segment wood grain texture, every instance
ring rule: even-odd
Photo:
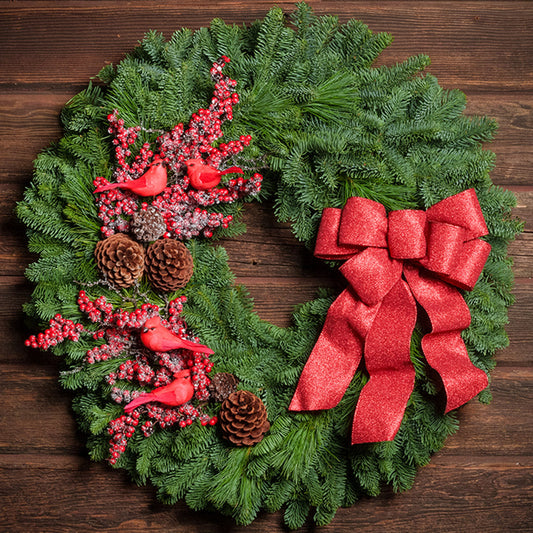
[[[32,162],[39,151],[61,136],[58,115],[62,106],[106,64],[118,62],[149,29],[158,29],[167,37],[182,26],[198,28],[217,16],[238,24],[264,17],[272,1],[132,0],[127,2],[87,0],[0,0],[0,145],[2,149],[0,209],[0,316],[2,404],[0,411],[0,532],[156,532],[229,533],[283,531],[281,514],[263,515],[249,528],[238,527],[218,515],[189,511],[183,503],[170,508],[156,502],[154,488],[134,486],[123,473],[89,461],[71,411],[69,392],[61,390],[56,380],[61,366],[53,356],[24,348],[23,341],[29,333],[20,308],[33,291],[23,272],[34,257],[27,251],[23,228],[12,213],[31,177]],[[396,41],[380,57],[377,64],[391,64],[422,52],[432,56],[431,71],[445,88],[459,88],[467,94],[467,113],[493,116],[500,125],[497,139],[488,146],[497,156],[493,182],[516,193],[518,205],[514,213],[525,221],[525,232],[509,247],[514,260],[516,304],[509,310],[509,348],[498,354],[499,365],[492,375],[493,403],[487,406],[472,402],[458,411],[461,428],[427,466],[421,469],[411,490],[398,496],[387,490],[379,498],[365,499],[349,509],[341,509],[324,532],[491,531],[531,531],[533,471],[532,427],[533,364],[533,180],[530,172],[533,165],[533,3],[525,1],[310,1],[317,13],[337,13],[342,21],[358,17],[374,30],[392,33]],[[318,287],[339,287],[339,279],[294,240],[288,226],[274,222],[269,207],[250,205],[245,215],[249,233],[225,244],[238,282],[247,285],[260,316],[282,326],[288,325],[294,306],[313,297]],[[294,3],[282,0],[276,4],[290,12]],[[310,524],[301,531],[316,531]]]

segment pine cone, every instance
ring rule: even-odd
[[[211,382],[208,387],[211,396],[214,401],[222,402],[228,398],[235,390],[239,381],[237,377],[231,373],[222,372],[214,374],[211,378]]]
[[[172,291],[185,286],[191,278],[193,271],[193,263],[192,256],[184,244],[178,241],[171,239],[159,239],[150,245],[147,250],[146,261],[147,274],[153,286],[157,289],[163,291]]]
[[[248,446],[253,445],[259,442],[263,439],[264,435],[270,428],[270,424],[267,419],[267,412],[262,400],[250,392],[245,390],[240,390],[231,394],[223,403],[219,412],[220,424],[224,438],[228,440],[237,446]]]
[[[95,255],[98,267],[110,282],[119,287],[124,288],[132,286],[138,279],[142,277],[144,269],[144,251],[143,246],[121,233],[117,233],[97,243],[95,250]]]
[[[155,207],[151,206],[144,210],[136,212],[132,217],[130,229],[138,242],[150,242],[155,241],[161,237],[166,231],[166,225],[162,215],[160,213]]]

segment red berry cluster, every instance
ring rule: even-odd
[[[187,300],[186,296],[183,295],[176,298],[169,303],[168,310],[169,317],[167,322],[172,325],[175,332],[182,336],[184,335],[185,331],[185,323],[183,319],[180,315]]]
[[[213,365],[206,354],[196,353],[181,349],[163,353],[148,352],[139,341],[138,333],[145,321],[159,311],[158,305],[146,304],[131,313],[121,310],[115,312],[102,296],[92,302],[83,290],[79,298],[80,304],[93,320],[105,325],[104,329],[98,331],[98,338],[105,338],[107,343],[89,350],[87,354],[87,361],[91,364],[110,357],[120,357],[126,351],[131,356],[128,360],[121,362],[117,369],[106,376],[106,382],[112,386],[111,398],[118,403],[125,404],[142,394],[142,390],[130,390],[125,383],[134,383],[152,389],[171,383],[176,373],[186,368],[191,370],[191,379],[195,392],[193,400],[204,401],[209,398],[208,386],[210,381],[207,375],[212,369]],[[186,427],[198,419],[202,425],[213,424],[217,421],[189,403],[178,407],[162,407],[156,404],[148,404],[134,410],[132,414],[133,420],[137,421],[143,412],[150,419],[141,425],[144,436],[149,436],[157,425],[162,428],[174,426]],[[126,448],[128,440],[134,431],[130,418],[124,415],[110,423],[112,437],[110,441],[110,462],[114,464]],[[187,337],[196,342],[200,340],[188,334],[186,323],[180,315],[187,297],[181,296],[170,302],[168,306],[168,320],[162,320],[162,324],[180,336]]]
[[[77,301],[80,311],[84,312],[93,323],[99,323],[106,326],[112,326],[120,328],[133,328],[137,329],[141,327],[145,321],[159,312],[159,308],[156,304],[144,303],[140,308],[130,312],[120,309],[115,312],[113,306],[107,302],[105,296],[100,296],[93,301],[88,296],[84,290],[80,290]]]
[[[202,426],[216,425],[218,421],[218,417],[199,413],[192,405],[189,404],[178,410],[180,418],[176,415],[176,411],[167,409],[154,405],[147,406],[147,414],[151,418],[142,424],[141,429],[146,438],[153,434],[155,424],[159,424],[162,428],[171,426],[176,424],[181,428],[191,425],[195,419],[199,419]],[[116,462],[116,458],[112,463]]]
[[[138,137],[138,132],[142,130],[141,126],[137,126],[125,128],[123,119],[118,118],[118,111],[114,110],[107,118],[109,124],[108,133],[114,136],[112,143],[115,145],[115,155],[118,165],[114,173],[114,178],[116,182],[121,183],[129,181],[136,178],[146,170],[154,154],[150,149],[150,143],[144,143],[130,166],[128,159],[132,154],[130,147],[135,143]]]
[[[159,354],[157,362],[150,362],[146,354],[141,354],[134,360],[129,360],[121,363],[117,371],[107,375],[107,382],[113,385],[119,380],[132,382],[136,381],[142,385],[147,385],[153,388],[169,384],[173,379],[175,373],[186,368],[191,369],[191,379],[195,392],[193,398],[199,401],[209,400],[208,386],[210,381],[207,375],[212,369],[213,365],[206,354],[190,352],[186,350],[175,350],[171,352]],[[133,410],[132,415],[136,421],[144,413],[149,419],[142,424],[141,428],[146,438],[153,433],[155,427],[168,428],[176,425],[181,428],[191,425],[197,419],[204,426],[217,424],[217,418],[204,413],[201,409],[189,402],[183,405],[175,407],[162,406],[156,403],[148,403]],[[110,462],[114,464],[126,448],[128,440],[134,431],[128,418],[124,415],[110,422],[112,438],[110,442]],[[143,391],[131,390],[114,386],[112,390],[111,397],[118,403],[127,403],[141,395]],[[167,323],[183,329],[183,319],[177,319],[175,312]],[[183,299],[179,299],[172,308],[176,309],[182,306]],[[159,369],[153,370],[153,364],[159,364]]]
[[[32,334],[25,342],[26,346],[34,348],[40,348],[45,350],[67,339],[77,342],[81,334],[84,330],[83,326],[68,319],[63,318],[60,314],[56,314],[53,319],[50,320],[49,325],[50,327],[36,336]]]
[[[137,197],[127,191],[122,192],[120,189],[114,189],[101,193],[97,201],[98,211],[98,215],[104,224],[101,228],[102,233],[106,238],[117,232],[127,232],[129,229],[129,217],[139,209]],[[105,178],[98,177],[92,183],[97,187],[108,184]]]
[[[158,371],[154,372],[145,354],[134,360],[128,360],[120,365],[118,371],[110,374],[106,380],[111,384],[115,384],[116,380],[137,381],[141,384],[157,387],[170,383],[175,372],[188,368],[192,371],[191,379],[195,390],[194,399],[205,402],[209,397],[208,386],[210,381],[206,374],[211,371],[213,366],[207,355],[199,353],[191,353],[184,350],[176,350],[175,353],[163,353],[158,360],[160,367]],[[206,414],[201,409],[189,402],[183,405],[175,407],[162,406],[156,403],[148,403],[133,410],[130,417],[123,415],[109,423],[109,432],[112,437],[110,441],[110,463],[114,464],[125,450],[129,439],[133,434],[140,418],[143,413],[149,418],[141,426],[144,437],[149,437],[153,432],[156,426],[163,428],[168,428],[176,425],[181,428],[191,425],[195,420],[199,420],[202,426],[217,424],[217,417]],[[112,390],[111,396],[117,403],[126,403],[140,396],[142,392],[137,390],[133,391],[115,386]],[[190,353],[189,357],[185,358],[185,353]]]
[[[115,464],[121,454],[125,451],[128,441],[128,439],[132,437],[139,423],[139,413],[134,412],[129,415],[123,415],[115,420],[111,421],[108,427],[108,432],[111,436],[110,445],[110,454],[109,461],[111,464]]]
[[[114,110],[107,118],[109,125],[108,132],[114,136],[113,143],[115,147],[115,155],[118,165],[113,174],[114,182],[123,183],[137,178],[145,172],[154,154],[150,149],[150,143],[144,143],[130,165],[128,158],[132,155],[131,146],[136,142],[141,126],[125,128],[123,119],[118,119],[118,111]],[[103,223],[102,232],[106,237],[118,231],[123,232],[129,229],[129,216],[138,210],[138,203],[135,195],[124,193],[118,189],[114,189],[101,194],[98,203],[98,214]],[[110,183],[103,177],[97,177],[93,183],[96,187]]]
[[[216,212],[209,212],[205,208],[222,203],[231,203],[246,196],[252,196],[260,193],[262,176],[256,172],[250,179],[230,179],[225,185],[205,191],[198,191],[190,187],[185,161],[189,159],[204,159],[207,165],[218,168],[251,143],[251,135],[241,135],[239,139],[213,146],[223,135],[221,127],[224,122],[233,118],[233,107],[240,99],[235,91],[236,81],[221,73],[224,66],[230,60],[224,56],[214,64],[210,72],[215,85],[213,97],[208,109],[200,109],[192,115],[187,128],[181,123],[156,138],[158,156],[164,160],[172,182],[151,204],[159,210],[167,225],[166,236],[185,240],[198,236],[211,237],[215,228],[228,226],[233,218]],[[149,143],[144,143],[130,165],[127,160],[132,156],[131,147],[137,139],[141,126],[125,128],[123,120],[118,118],[118,110],[108,115],[109,131],[114,137],[115,153],[118,166],[114,173],[114,180],[119,183],[139,178],[146,170],[154,154]],[[101,230],[106,237],[116,232],[128,232],[130,215],[144,205],[135,194],[126,190],[115,189],[99,193],[97,200],[98,214],[103,223]],[[101,177],[93,181],[96,187],[107,184],[107,180]]]
[[[214,188],[204,191],[189,189],[186,193],[181,185],[176,184],[169,187],[151,203],[163,214],[168,234],[182,240],[186,240],[202,235],[206,237],[211,237],[215,229],[219,227],[227,228],[234,218],[230,215],[224,215],[220,213],[208,211],[204,208],[223,203],[231,203],[246,196],[259,194],[261,188],[262,176],[256,173],[249,179],[238,178],[229,180],[227,184],[219,188]]]
[[[177,424],[181,429],[190,425],[199,418],[201,425],[215,425],[217,421],[217,417],[212,417],[201,412],[191,404],[187,404],[176,408],[166,408],[156,404],[149,404],[146,409],[147,415],[152,421],[151,427],[157,424],[162,428],[167,428]]]

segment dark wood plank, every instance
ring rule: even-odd
[[[507,187],[515,185],[525,185],[531,183],[531,169],[533,165],[533,117],[532,113],[533,105],[533,95],[529,93],[508,95],[502,98],[502,93],[495,93],[485,94],[477,93],[467,93],[467,102],[466,115],[490,116],[498,122],[499,127],[493,142],[485,144],[485,148],[493,151],[496,155],[496,165],[490,176],[494,183]]]
[[[56,385],[58,370],[56,365],[39,366],[34,363],[22,367],[18,365],[3,365],[0,372],[3,376],[6,394],[3,407],[4,411],[2,421],[4,437],[0,441],[0,452],[5,453],[28,453],[70,455],[83,454],[83,443],[76,434],[76,424],[70,407],[71,395]],[[31,416],[27,406],[31,404]]]
[[[271,6],[271,2],[222,1],[205,3],[198,10],[198,2],[187,0],[178,3],[137,1],[128,2],[127,10],[117,12],[117,4],[111,1],[90,2],[68,1],[58,3],[33,1],[0,4],[0,46],[3,51],[0,67],[3,73],[2,83],[11,86],[22,83],[55,84],[84,84],[97,73],[104,63],[119,61],[125,52],[132,48],[148,29],[157,29],[169,37],[173,31],[184,26],[194,28],[208,25],[215,16],[234,23],[248,23],[263,17]],[[418,53],[428,53],[433,59],[432,71],[440,77],[446,86],[490,91],[501,90],[530,90],[533,86],[531,56],[533,12],[528,2],[483,2],[479,1],[457,2],[425,2],[423,10],[416,1],[357,2],[353,1],[310,1],[318,13],[338,14],[342,22],[352,18],[362,19],[373,31],[385,31],[395,35],[395,44],[384,53],[381,62],[392,63]],[[293,2],[282,1],[276,3],[287,11],[293,11]]]
[[[23,304],[29,300],[33,288],[29,282],[22,276],[9,276],[5,275],[0,277],[0,301],[2,304],[0,307],[0,337],[2,340],[2,348],[0,352],[0,363],[11,362],[29,362],[37,355],[32,351],[24,347],[24,341],[32,332],[27,325],[21,312]]]
[[[513,269],[516,276],[532,278],[533,272],[533,267],[531,264],[531,251],[533,248],[533,234],[530,232],[524,232],[517,237],[515,241],[511,243],[509,247],[510,253],[512,255],[514,263]]]
[[[70,531],[99,532],[104,531],[200,533],[234,533],[282,531],[280,513],[260,516],[249,528],[234,526],[230,519],[209,513],[189,511],[182,502],[170,508],[153,502],[154,491],[149,487],[133,487],[120,472],[112,472],[102,464],[83,465],[77,458],[63,458],[55,456],[34,457],[26,456],[2,458],[0,470],[11,490],[1,493],[3,499],[2,524],[6,531],[15,533],[31,531],[61,532]],[[471,531],[529,531],[531,516],[530,509],[522,503],[533,496],[531,487],[533,465],[531,457],[516,459],[474,457],[464,460],[442,456],[434,458],[431,464],[421,470],[412,490],[397,495],[387,490],[379,498],[363,499],[351,509],[340,509],[333,523],[320,529],[323,533],[337,533],[355,530],[364,532],[387,531],[430,531],[442,532]],[[301,531],[316,531],[311,525]],[[517,491],[515,487],[524,487],[522,492]]]
[[[531,278],[521,278],[516,280],[516,284],[513,293],[516,299],[515,304],[509,308],[509,324],[505,327],[510,339],[510,346],[506,349],[498,353],[497,360],[499,364],[522,365],[531,367],[533,359],[531,347],[533,344],[533,330],[531,327],[531,317],[533,313],[533,284]]]
[[[62,133],[60,126],[59,114],[64,105],[79,91],[73,90],[67,91],[32,92],[22,91],[11,93],[0,92],[0,108],[2,115],[2,127],[0,131],[0,143],[3,148],[2,169],[1,182],[22,182],[27,183],[32,174],[33,161],[39,152],[60,138]]]
[[[525,224],[524,231],[528,233],[533,232],[533,185],[518,187],[510,186],[507,188],[515,194],[517,200],[517,204],[513,211],[513,215],[524,221]]]

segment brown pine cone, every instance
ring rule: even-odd
[[[193,272],[193,261],[192,256],[184,244],[178,241],[171,239],[159,239],[150,245],[147,250],[146,257],[146,267],[148,276],[153,286],[157,289],[163,291],[173,291],[183,287],[187,284],[191,277]]]
[[[248,446],[253,445],[261,441],[266,433],[270,428],[270,424],[267,419],[267,412],[262,400],[249,391],[244,390],[240,390],[231,394],[222,404],[219,414],[221,430],[224,438],[228,440],[236,446]]]
[[[208,387],[211,397],[215,401],[222,402],[228,398],[235,390],[239,381],[237,377],[231,373],[221,372],[214,374],[211,378],[210,376],[211,381]]]
[[[132,217],[130,227],[131,232],[139,242],[151,242],[160,238],[166,232],[166,225],[162,215],[160,213],[155,207],[151,206],[145,210],[137,211]]]
[[[142,277],[144,269],[144,248],[138,243],[121,233],[117,233],[97,243],[95,250],[95,255],[98,267],[109,281],[118,287],[125,288],[132,286],[138,279]]]

